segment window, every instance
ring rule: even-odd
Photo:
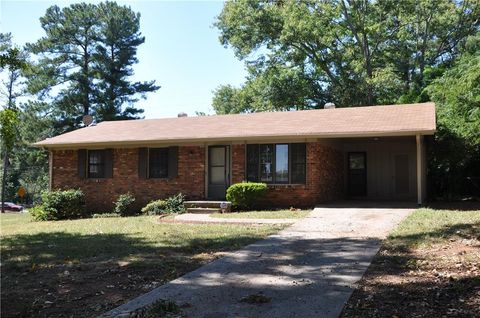
[[[149,151],[149,178],[168,178],[168,148],[150,148]]]
[[[255,144],[247,145],[246,166],[247,171],[246,176],[248,181],[253,181],[277,184],[288,184],[305,183],[306,169],[306,147],[304,143],[296,144]]]
[[[88,178],[105,178],[105,161],[106,163],[105,156],[105,150],[89,150],[88,153]]]

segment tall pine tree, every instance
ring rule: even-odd
[[[29,81],[29,89],[43,99],[51,102],[53,111],[58,118],[57,127],[58,132],[74,129],[80,126],[82,116],[87,114],[94,115],[97,121],[134,118],[144,111],[134,107],[133,103],[138,101],[138,96],[145,97],[145,93],[154,91],[158,89],[154,81],[146,82],[132,82],[128,79],[133,73],[132,66],[139,61],[136,57],[137,47],[145,41],[139,30],[139,16],[126,6],[118,6],[114,1],[97,4],[76,3],[62,9],[57,6],[51,6],[40,20],[46,35],[35,43],[28,46],[32,52],[38,55],[39,61]]]
[[[140,14],[132,11],[129,7],[121,6],[114,2],[106,2],[98,5],[100,17],[100,35],[95,57],[96,62],[95,67],[96,75],[99,81],[96,93],[96,117],[100,120],[131,119],[136,117],[144,111],[134,107],[134,103],[138,101],[140,97],[145,98],[146,93],[155,91],[160,87],[155,85],[155,81],[141,82],[130,82],[129,77],[134,74],[132,66],[139,62],[136,56],[138,46],[144,43],[145,39],[140,32]]]

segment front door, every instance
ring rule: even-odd
[[[350,197],[361,197],[367,195],[367,184],[366,161],[366,152],[348,152],[348,193]]]
[[[210,199],[221,200],[225,199],[226,191],[230,184],[230,146],[208,146],[208,196]]]

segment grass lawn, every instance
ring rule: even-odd
[[[245,212],[227,213],[223,213],[225,214],[219,213],[211,214],[211,217],[222,218],[248,218],[279,219],[287,219],[302,218],[308,215],[311,210],[300,210],[296,211],[286,210],[274,210],[272,211],[251,211]]]
[[[104,218],[49,222],[32,222],[27,214],[4,214],[0,216],[1,227],[1,317],[23,316],[62,317],[86,317],[95,316],[110,309],[221,256],[223,252],[237,249],[275,232],[283,227],[275,225],[175,224],[157,224],[155,216],[146,216],[122,218]]]
[[[395,229],[384,243],[344,310],[342,317],[480,317],[480,211],[456,211],[421,209],[414,212]]]

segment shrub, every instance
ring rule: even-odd
[[[267,185],[263,183],[245,182],[241,182],[243,183],[238,183],[231,186],[227,189],[226,198],[228,201],[232,202],[232,206],[238,209],[252,209],[262,197],[266,194],[267,190]]]
[[[153,215],[158,215],[167,213],[166,210],[166,202],[163,200],[157,200],[149,202],[145,207],[144,206],[141,210],[142,214]]]
[[[120,194],[115,203],[114,213],[118,214],[122,216],[131,216],[137,214],[137,210],[136,212],[134,208],[133,210],[133,203],[135,202],[135,198],[131,193],[128,193],[124,194]]]
[[[42,204],[34,207],[30,209],[30,213],[35,220],[54,220],[75,219],[89,216],[85,208],[85,198],[83,192],[80,190],[69,189],[71,190],[61,190],[45,192],[42,193]]]
[[[185,196],[181,193],[178,194],[165,199],[166,206],[166,210],[170,213],[182,213],[185,211],[184,206]]]
[[[48,213],[47,213],[42,205],[36,205],[38,206],[34,206],[28,209],[29,214],[31,215],[34,220],[39,221],[45,221],[49,220]]]
[[[183,205],[185,197],[183,194],[179,193],[179,194],[175,195],[163,200],[158,200],[152,201],[145,206],[141,210],[143,214],[154,215],[158,215],[170,213],[180,213],[184,212],[184,205]]]

